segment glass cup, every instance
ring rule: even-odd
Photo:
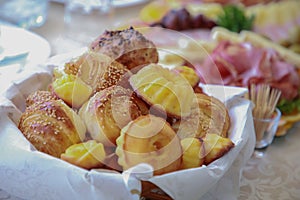
[[[82,47],[87,45],[98,36],[106,30],[112,29],[114,23],[113,19],[114,16],[112,0],[67,0],[65,3],[65,11],[64,15],[65,29],[65,38],[72,42],[77,47]]]
[[[0,0],[0,21],[2,21],[2,23],[6,23],[13,24],[26,29],[29,29],[42,26],[45,22],[47,18],[48,10],[48,0]]]
[[[280,110],[277,108],[276,108],[271,118],[254,118],[254,124],[256,136],[256,141],[255,148],[257,149],[261,149],[265,148],[271,144],[275,136],[278,126],[280,120],[281,114]]]

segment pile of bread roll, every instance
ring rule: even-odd
[[[23,134],[37,150],[64,160],[70,163],[86,169],[105,168],[122,171],[141,163],[147,163],[153,166],[155,176],[174,171],[207,165],[222,156],[234,147],[234,143],[228,138],[228,131],[230,127],[230,117],[224,104],[217,99],[204,93],[199,88],[199,78],[192,67],[181,66],[171,69],[163,68],[158,62],[158,52],[154,44],[132,27],[124,30],[106,31],[91,43],[88,50],[81,55],[60,66],[55,67],[53,73],[53,80],[46,91],[36,91],[27,97],[26,109],[22,115],[18,126]]]

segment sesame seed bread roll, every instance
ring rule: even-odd
[[[207,95],[202,93],[197,93],[196,96],[197,97],[194,102],[194,104],[192,108],[191,115],[183,119],[177,121],[172,125],[173,129],[177,132],[178,136],[182,139],[189,137],[199,137],[201,138],[211,133],[219,135],[223,137],[228,137],[228,133],[230,126],[230,117],[227,109],[224,103],[212,96]]]
[[[202,94],[198,93],[197,95],[196,93],[199,110],[204,113],[203,114],[209,118],[207,122],[205,117],[202,122],[203,123],[205,122],[204,121],[212,126],[215,134],[219,135],[226,138],[228,137],[228,132],[230,127],[230,123],[231,123],[229,114],[225,104],[216,98],[212,96],[207,95],[203,93]],[[206,130],[205,129],[206,133],[212,133]],[[199,119],[202,120],[202,118]]]
[[[54,69],[54,79],[49,87],[52,92],[61,99],[69,105],[70,107],[78,109],[94,94],[99,91],[115,85],[121,85],[124,87],[129,87],[128,79],[131,74],[127,68],[123,65],[113,60],[109,57],[103,54],[89,51],[64,64],[64,69],[59,71],[60,68],[58,67]]]
[[[91,51],[102,53],[110,57],[120,63],[124,65],[129,69],[132,69],[139,66],[143,66],[152,63],[158,63],[158,53],[156,48],[153,42],[147,39],[138,31],[131,27],[127,29],[123,30],[111,31],[106,31],[95,40],[91,43],[90,47],[89,47]]]
[[[97,93],[89,99],[89,101],[84,104],[79,111],[79,115],[84,121],[86,125],[88,131],[91,137],[95,140],[102,143],[106,146],[115,146],[116,142],[116,138],[120,136],[120,130],[130,122],[140,116],[148,113],[148,109],[145,103],[141,100],[136,97],[134,93],[130,89],[126,89],[120,86],[114,86],[107,88]]]
[[[47,100],[45,101],[40,101],[39,103],[35,103],[27,107],[25,111],[21,116],[20,121],[18,127],[23,134],[31,143],[36,149],[40,151],[56,157],[60,157],[61,153],[65,152],[68,147],[74,144],[81,142],[85,138],[86,128],[83,122],[77,114],[61,100]]]
[[[101,53],[93,52],[88,50],[87,52],[65,64],[64,69],[64,73],[76,76],[88,85],[92,87],[93,94],[99,91],[114,85],[120,84],[123,85],[122,81],[126,81],[125,75],[130,76],[130,73],[126,67],[120,63]]]

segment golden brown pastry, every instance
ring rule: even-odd
[[[200,79],[198,75],[196,74],[195,70],[190,67],[186,66],[179,66],[175,67],[175,68],[171,70],[174,71],[177,73],[182,75],[190,84],[194,89],[199,83]]]
[[[105,161],[106,153],[103,144],[99,143],[98,143],[94,140],[90,140],[85,142],[74,144],[66,149],[66,150],[60,157],[61,159],[66,161],[70,163],[83,168],[88,169],[103,167],[104,159]]]
[[[49,99],[51,100],[42,101],[37,104],[33,104],[26,108],[25,112],[21,116],[20,121],[18,127],[26,138],[30,141],[33,146],[38,150],[56,157],[60,157],[61,153],[62,153],[70,146],[76,143],[80,142],[85,138],[86,128],[83,122],[77,114],[61,100],[57,100]]]
[[[163,113],[165,112],[168,116],[176,118],[186,117],[186,116],[190,115],[193,99],[195,97],[193,89],[186,79],[181,75],[163,67],[157,64],[151,64],[139,70],[139,72],[131,76],[129,80],[130,84],[139,97],[146,101],[149,105]]]
[[[174,171],[179,169],[181,165],[182,157],[182,150],[179,139],[174,131],[167,122],[163,119],[150,114],[145,116],[141,116],[131,122],[121,130],[121,134],[117,140],[117,144],[116,153],[119,157],[118,162],[123,168],[125,170],[136,165],[140,163],[147,163],[151,165],[154,169],[154,175],[164,174],[165,173]]]
[[[158,63],[158,53],[154,43],[145,38],[140,32],[139,32],[132,27],[124,30],[110,31],[106,31],[95,40],[91,44],[89,48],[93,51],[105,54],[118,62],[122,63],[124,65],[129,69],[133,69],[133,68],[145,65],[152,63]]]
[[[92,87],[87,84],[80,79],[80,78],[73,75],[65,74],[63,74],[63,75],[53,81],[51,85],[51,89],[56,96],[57,96],[70,106],[73,108],[79,108],[83,105],[82,104],[86,102],[92,94]]]
[[[181,120],[176,121],[172,126],[175,130],[181,139],[189,137],[203,137],[207,134],[212,133],[217,134],[223,137],[228,137],[228,131],[230,127],[230,119],[228,111],[224,104],[215,97],[209,96],[203,93],[196,93],[196,100],[192,109],[191,115]]]
[[[203,94],[197,94],[198,104],[199,108],[205,115],[206,116],[210,116],[211,120],[206,122],[208,122],[213,125],[215,133],[223,137],[228,137],[228,131],[230,127],[230,117],[227,109],[224,103],[212,96],[208,96],[208,95],[201,93]],[[206,132],[209,133],[211,132]]]
[[[207,165],[226,154],[229,150],[235,146],[233,142],[228,138],[225,138],[219,135],[215,134],[207,134],[203,139],[205,154],[204,163]]]
[[[182,75],[190,84],[194,90],[195,93],[203,93],[203,91],[200,85],[199,86],[200,80],[200,79],[196,72],[194,68],[186,66],[178,66],[173,69],[172,70]]]
[[[200,138],[185,138],[181,140],[181,145],[183,150],[182,163],[182,167],[180,168],[185,169],[199,167],[203,165],[204,163],[205,152],[204,149],[203,140]]]
[[[85,103],[79,111],[79,114],[85,123],[89,133],[93,139],[104,144],[106,146],[115,146],[116,142],[115,143],[116,138],[120,136],[120,130],[131,121],[140,116],[148,113],[148,109],[145,103],[141,100],[137,98],[131,90],[118,86],[113,86],[97,93],[89,99],[89,101]]]

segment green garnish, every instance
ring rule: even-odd
[[[243,9],[240,7],[236,5],[227,5],[223,7],[223,9],[224,13],[219,16],[216,22],[217,25],[225,28],[231,31],[239,33],[240,31],[245,30],[251,30],[253,25],[254,19],[255,18],[254,15],[253,15],[249,17],[246,16]]]
[[[291,101],[286,100],[282,99],[282,101],[281,99],[277,105],[277,108],[284,114],[290,114],[295,111],[300,111],[300,99],[298,99]]]

